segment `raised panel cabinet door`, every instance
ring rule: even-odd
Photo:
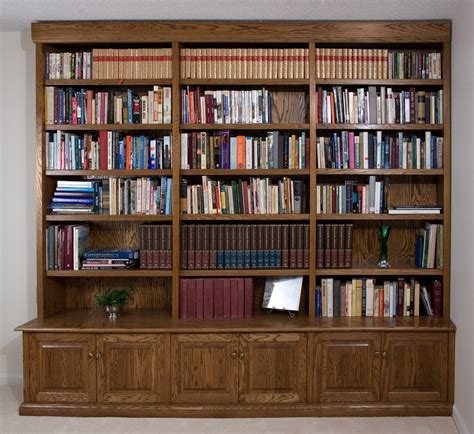
[[[387,401],[426,401],[430,402],[441,401],[447,401],[448,377],[448,333],[393,333],[385,333],[383,357],[383,399]]]
[[[66,333],[62,334],[42,333],[35,333],[30,336],[30,399],[34,402],[96,402],[96,361],[95,357],[96,343],[94,334],[86,334]]]
[[[235,403],[238,399],[238,335],[230,334],[219,334],[179,334],[171,336],[171,401],[177,403]]]
[[[380,372],[381,358],[380,354],[381,342],[381,337],[379,333],[369,332],[345,332],[335,333],[315,333],[310,351],[311,357],[309,378],[312,378],[313,394],[312,400],[316,402],[368,402],[380,400]]]
[[[238,356],[241,367],[240,371],[239,392],[239,401],[261,403],[304,402],[306,398],[306,349],[307,343],[306,334],[298,333],[256,333],[241,335],[241,342]]]
[[[98,402],[167,402],[167,384],[169,384],[169,335],[165,334],[104,334],[97,337],[98,375]]]

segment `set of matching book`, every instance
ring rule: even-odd
[[[317,224],[317,245],[316,268],[352,268],[352,262],[353,228],[353,223],[347,224]]]
[[[180,187],[181,201],[181,211],[188,214],[300,214],[306,212],[306,191],[304,181],[285,177],[279,179],[250,177],[249,179],[215,180],[203,175],[201,184],[189,185],[188,180],[182,178]]]
[[[276,268],[309,268],[309,224],[227,224],[191,225],[182,225],[180,237],[181,269],[253,269]]]
[[[156,124],[171,123],[171,87],[153,86],[153,90],[139,91],[128,89],[123,91],[111,90],[94,92],[94,90],[76,89],[71,87],[63,88],[55,86],[45,86],[45,124],[89,125],[120,124]]]
[[[135,136],[114,131],[101,131],[97,134],[87,134],[79,135],[58,130],[57,132],[46,132],[45,140],[46,146],[46,167],[50,170],[100,170],[123,169],[129,170],[144,169],[170,169],[172,158],[172,135],[165,135],[161,137],[152,137],[141,135]]]
[[[384,281],[383,284],[377,284],[376,278],[353,278],[344,282],[339,279],[329,278],[322,278],[320,284],[316,288],[315,301],[317,317],[380,317],[413,316],[417,317],[421,314],[438,317],[442,316],[442,286],[440,280],[434,280],[429,286],[421,284],[412,277],[407,281],[402,277],[398,277],[396,281]]]
[[[396,136],[382,135],[382,130],[375,133],[365,132],[341,131],[339,135],[336,131],[332,136],[318,137],[316,141],[317,161],[317,168],[382,169],[434,169],[443,167],[443,154],[444,138],[433,134],[429,131],[424,131],[424,139],[418,135],[404,136],[404,132],[399,132]]]
[[[331,91],[318,87],[316,94],[318,123],[329,124],[349,123],[354,124],[443,124],[443,90],[430,92],[418,90],[411,88],[407,91],[394,92],[390,87],[381,86],[378,92],[376,86],[368,86],[367,90],[360,88],[354,90],[340,86],[333,86]]]
[[[345,181],[344,184],[318,184],[316,187],[316,214],[349,214],[353,213],[360,214],[380,214],[385,212],[386,208],[386,199],[387,189],[385,180],[377,181],[375,176],[370,176],[368,185],[357,181]]]
[[[326,48],[316,47],[316,78],[341,79],[442,79],[442,73],[441,53],[430,50],[393,50],[378,48],[357,48],[353,47],[341,48]]]
[[[172,269],[172,225],[159,225],[145,224],[139,226],[140,248],[139,257],[140,255],[140,269]]]
[[[425,223],[425,227],[419,230],[416,240],[416,246],[415,263],[417,268],[443,268],[443,241],[444,233],[443,224]]]
[[[180,318],[185,319],[240,318],[250,318],[253,314],[254,292],[254,283],[252,278],[180,278],[179,295]]]
[[[263,124],[272,122],[272,97],[271,92],[264,88],[247,90],[213,90],[187,86],[181,92],[181,120],[183,123],[206,124]]]

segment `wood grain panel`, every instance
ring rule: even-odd
[[[309,122],[309,99],[307,91],[299,91],[290,89],[285,91],[280,88],[271,92],[272,96],[272,123],[305,123]]]

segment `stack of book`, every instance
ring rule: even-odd
[[[181,70],[181,78],[202,79],[200,78],[219,79],[302,79],[309,78],[308,48],[239,48],[186,48],[181,50],[180,60]]]
[[[154,124],[171,123],[171,87],[153,86],[152,90],[139,92],[128,89],[124,91],[111,90],[107,91],[99,91],[70,88],[64,88],[53,86],[45,86],[45,124],[69,124],[73,125],[88,124]]]
[[[319,86],[316,93],[318,123],[330,124],[335,123],[366,124],[443,124],[443,90],[431,92],[422,91],[411,88],[407,91],[393,92],[392,88],[381,86],[378,93],[376,86],[368,86],[368,90],[361,88],[354,90],[333,85],[331,92]]]
[[[316,146],[317,156],[317,168],[383,169],[397,168],[406,169],[434,169],[443,167],[443,156],[444,138],[433,134],[429,131],[424,131],[424,140],[416,134],[406,138],[401,131],[395,136],[383,136],[381,130],[375,133],[367,132],[356,133],[352,131],[341,131],[340,135],[334,132],[331,137],[318,137]]]
[[[222,278],[186,279],[182,278],[180,281],[179,296],[180,314],[180,319],[235,318],[250,318],[253,314],[254,292],[253,278]]]
[[[86,214],[95,212],[97,208],[95,182],[91,181],[80,181],[58,180],[56,189],[49,207],[53,213],[71,213]]]
[[[46,229],[45,244],[46,270],[79,270],[83,253],[89,246],[89,239],[90,229],[88,225],[51,225]]]
[[[98,134],[88,134],[80,135],[59,131],[55,132],[46,132],[46,145],[47,149],[46,158],[47,170],[72,170],[151,169],[171,169],[172,156],[171,135],[165,135],[161,137],[155,137],[124,135],[118,132],[102,131]]]
[[[138,250],[130,249],[96,249],[94,250],[88,250],[83,253],[82,269],[93,270],[112,270],[116,269],[118,270],[136,267],[139,256]]]
[[[317,255],[316,264],[317,268],[348,268],[352,267],[352,255],[353,233],[353,223],[347,224],[317,224]]]
[[[194,225],[182,225],[180,247],[181,269],[252,269],[275,268],[309,268],[309,224],[246,224]]]
[[[247,135],[230,136],[228,129],[217,132],[194,132],[181,134],[181,168],[186,169],[271,169],[275,168],[294,169],[309,168],[309,138],[304,131],[299,135],[274,131],[268,131],[264,137],[245,136]]]
[[[250,124],[272,123],[272,94],[265,88],[249,90],[205,90],[198,86],[197,88],[187,86],[181,93],[181,118],[183,123],[206,124],[235,124],[239,123]]]
[[[417,268],[443,268],[443,239],[444,233],[442,224],[426,223],[424,228],[420,230],[416,240],[416,253],[415,258]]]
[[[306,212],[305,183],[301,180],[295,180],[285,177],[279,181],[269,178],[249,178],[248,180],[238,179],[227,181],[213,180],[203,175],[201,184],[189,185],[186,179],[182,180],[181,187],[182,211],[188,214],[298,214]]]
[[[146,224],[139,227],[140,243],[140,268],[145,269],[172,269],[172,225],[156,225]]]
[[[407,281],[401,277],[394,281],[385,281],[381,284],[377,284],[375,278],[364,278],[352,278],[344,282],[338,279],[330,278],[321,278],[321,284],[316,286],[316,316],[321,317],[353,316],[360,317],[384,317],[407,316],[420,316],[421,306],[427,316],[442,316],[442,286],[439,280],[432,281],[430,291],[426,286],[411,278]]]
[[[92,52],[60,52],[58,53],[45,53],[45,79],[92,79]]]

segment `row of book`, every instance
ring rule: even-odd
[[[443,225],[441,224],[425,223],[425,227],[420,230],[416,240],[416,246],[415,263],[418,268],[443,268]]]
[[[113,131],[102,130],[97,134],[87,134],[79,135],[58,130],[57,132],[46,132],[45,141],[47,150],[46,155],[46,167],[50,170],[84,170],[139,169],[170,169],[172,158],[172,135],[165,135],[161,137],[152,137],[141,135],[135,136]]]
[[[152,48],[128,48],[124,49],[114,48],[94,48],[92,51],[92,79],[162,79],[171,78],[172,69],[171,64],[172,57],[171,52],[171,48]]]
[[[181,169],[271,169],[275,168],[296,169],[309,168],[309,138],[304,131],[299,135],[274,131],[267,132],[265,136],[248,136],[244,135],[230,136],[228,129],[216,132],[194,132],[181,134]]]
[[[297,180],[286,177],[281,179],[261,178],[252,177],[247,180],[243,179],[237,179],[225,181],[213,180],[203,175],[201,184],[193,184],[189,185],[187,179],[182,179],[180,188],[182,212],[189,214],[300,214],[306,212],[306,204],[305,183],[301,180]]]
[[[353,227],[352,222],[348,224],[317,224],[317,247],[316,268],[352,268],[352,262]]]
[[[140,266],[141,269],[172,269],[172,225],[159,225],[145,224],[139,226],[140,252],[139,250]]]
[[[181,91],[181,119],[183,123],[206,124],[259,124],[272,122],[272,94],[265,88],[246,90],[211,90],[188,86]]]
[[[316,78],[327,79],[442,79],[441,53],[428,50],[392,50],[376,48],[324,48],[316,47]]]
[[[181,50],[180,58],[181,78],[200,79],[304,79],[309,77],[308,48],[261,48],[186,48]]]
[[[94,181],[81,181],[59,180],[49,207],[53,213],[61,213],[65,214],[76,213],[88,214],[133,215],[137,214],[154,215],[165,214],[172,215],[171,197],[172,191],[172,181],[171,177],[147,178],[118,178],[113,177]]]
[[[344,184],[318,184],[316,188],[316,214],[348,214],[352,213],[359,214],[380,214],[385,212],[386,208],[386,180],[377,181],[375,176],[370,176],[368,185],[355,181],[345,181]]]
[[[152,90],[136,92],[131,89],[120,91],[115,90],[99,91],[80,89],[69,87],[64,88],[53,86],[45,86],[45,124],[89,125],[120,124],[156,124],[171,123],[171,87],[153,86]]]
[[[134,268],[138,265],[139,251],[135,249],[96,249],[84,251],[81,268],[88,270],[120,270]]]
[[[380,317],[413,316],[417,317],[421,314],[438,317],[442,316],[442,285],[439,280],[435,280],[428,286],[421,283],[411,277],[407,282],[402,276],[395,281],[386,280],[382,284],[378,284],[376,278],[363,278],[355,278],[345,281],[333,278],[322,278],[320,284],[316,288],[315,300],[317,317]]]
[[[45,55],[45,79],[92,79],[92,52],[65,52],[53,53],[47,52]]]
[[[382,131],[356,133],[352,131],[342,131],[338,133],[334,132],[332,136],[318,137],[316,140],[317,168],[372,169],[435,169],[443,167],[444,138],[433,134],[429,131],[424,131],[424,138],[414,134],[407,138],[402,131],[394,135],[383,135]]]
[[[318,123],[330,124],[335,123],[372,124],[443,124],[443,90],[431,92],[412,88],[406,91],[395,92],[389,87],[381,86],[378,92],[376,86],[368,86],[367,90],[361,87],[354,90],[340,86],[333,86],[331,91],[318,86],[316,94]]]
[[[85,250],[89,248],[90,239],[89,238],[90,230],[89,225],[76,224],[74,225],[51,225],[46,229],[45,238],[45,248],[46,270],[77,270],[81,269],[81,265],[82,255]]]
[[[254,293],[254,283],[252,278],[180,278],[179,293],[180,318],[185,319],[240,318],[249,318],[253,316]]]
[[[181,269],[253,269],[276,268],[309,268],[309,224],[258,224],[200,225],[188,224],[181,227],[180,243],[181,259]]]

